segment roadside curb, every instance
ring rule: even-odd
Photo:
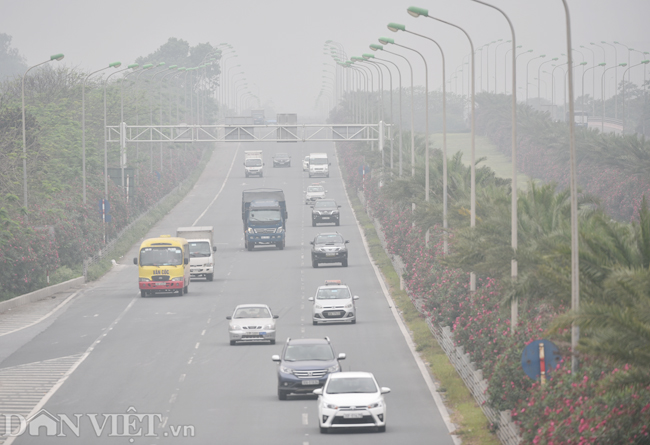
[[[72,288],[82,287],[81,286],[86,283],[83,276],[68,281],[37,290],[33,292],[12,298],[12,299],[0,302],[0,313],[6,312],[8,310],[24,305],[50,297],[56,293],[68,291]]]

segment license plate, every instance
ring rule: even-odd
[[[268,239],[271,237],[269,236],[261,236],[261,239]]]
[[[336,253],[326,253],[326,256],[331,257],[336,256]]]
[[[155,284],[157,285],[155,286],[164,286],[167,284],[163,282],[159,282]]]
[[[355,419],[356,418],[363,418],[363,413],[359,412],[350,412],[348,413],[344,413],[343,416],[345,418]]]
[[[302,383],[302,385],[317,385],[319,384],[319,380],[303,380]]]
[[[323,220],[327,220],[331,218],[329,217],[322,217]]]
[[[344,314],[341,312],[330,312],[329,315],[336,316],[340,316]]]
[[[247,332],[245,335],[253,337],[256,337],[260,335],[260,333],[254,332]]]

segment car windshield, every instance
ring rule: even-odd
[[[327,201],[319,200],[321,201],[316,201],[314,208],[332,208],[336,207],[336,203],[332,201]]]
[[[333,234],[329,235],[320,235],[316,237],[316,240],[315,244],[341,243],[343,243],[343,239],[340,235],[336,234]]]
[[[251,159],[246,159],[245,162],[245,166],[251,167],[260,166],[262,165],[262,160],[258,158],[253,158]]]
[[[277,158],[287,158],[289,157],[288,154],[284,153],[278,153],[274,156]]]
[[[265,307],[247,307],[243,308],[238,308],[235,312],[233,319],[258,318],[271,318],[269,310]]]
[[[328,159],[324,157],[322,158],[310,158],[310,164],[319,165],[327,164],[328,163]]]
[[[287,347],[284,359],[286,361],[298,361],[313,360],[326,361],[333,360],[334,356],[331,347],[327,344],[317,344],[313,345],[305,344],[298,344],[296,345],[290,345]]]
[[[140,252],[140,266],[175,266],[183,264],[182,258],[183,260],[182,250],[178,247],[145,247]]]
[[[208,242],[191,242],[189,243],[190,257],[209,257],[211,254],[210,246]]]
[[[250,222],[275,222],[281,220],[280,210],[268,209],[270,210],[259,210],[251,211],[249,219]]]
[[[328,382],[326,393],[329,394],[362,393],[373,393],[377,392],[377,387],[373,379],[369,377],[360,377],[358,378],[342,378],[330,379],[329,384]]]
[[[320,300],[335,299],[350,299],[350,291],[346,288],[319,288],[316,299]]]
[[[313,192],[311,193],[318,192],[323,192],[324,190],[325,189],[321,186],[310,186],[307,188],[307,192]]]

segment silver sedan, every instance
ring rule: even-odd
[[[229,321],[229,334],[230,344],[234,345],[238,342],[254,342],[267,341],[271,344],[275,344],[276,334],[276,329],[275,320],[279,315],[273,315],[270,308],[266,305],[262,304],[243,304],[237,306],[232,315],[225,318]]]

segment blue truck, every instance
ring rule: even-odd
[[[286,220],[288,216],[284,194],[281,189],[259,188],[242,191],[242,216],[244,232],[245,248],[251,252],[256,245],[274,245],[281,250],[285,248]]]

